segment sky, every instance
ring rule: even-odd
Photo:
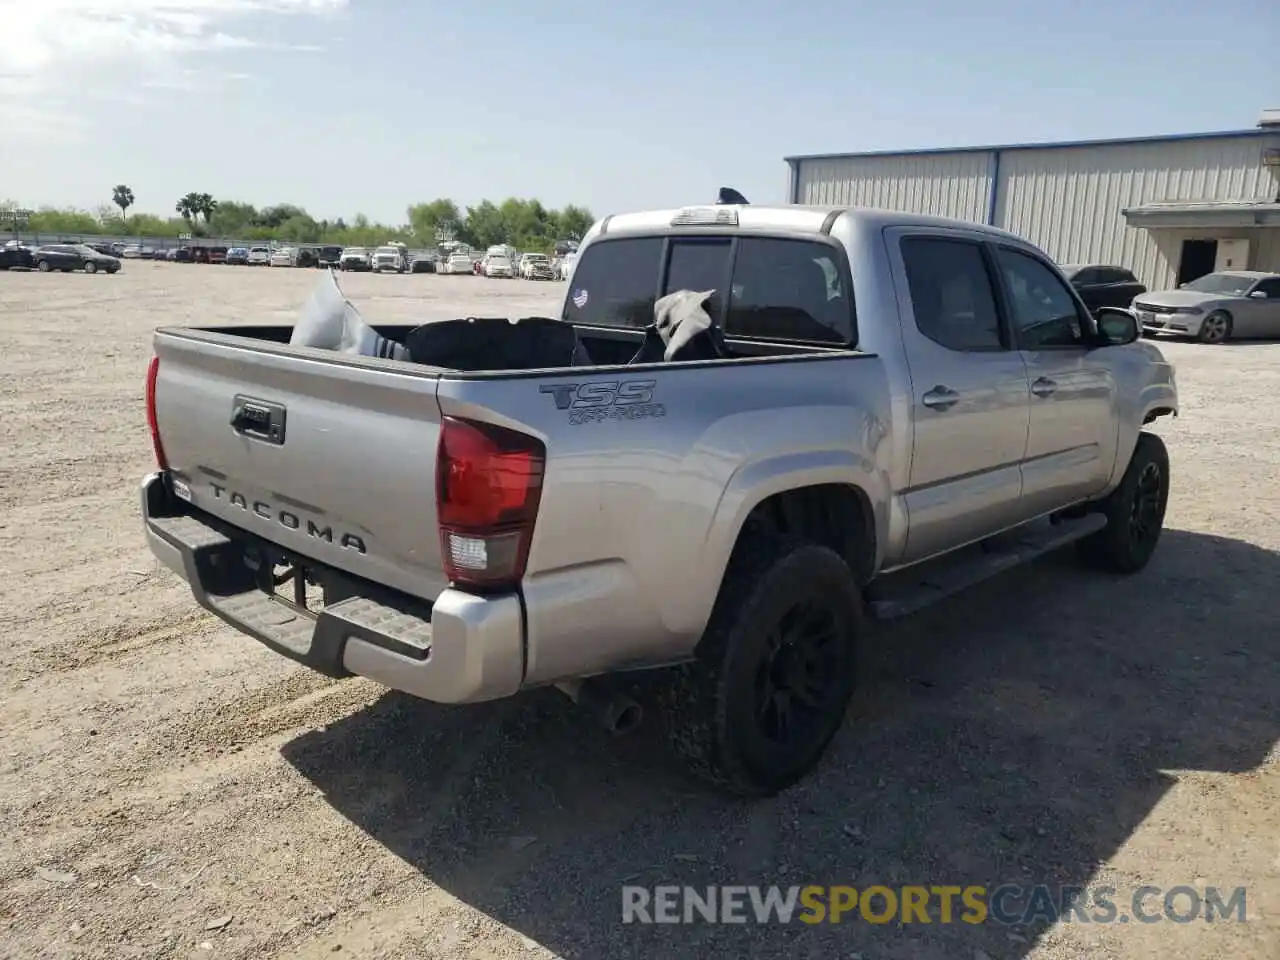
[[[324,219],[356,215],[400,224],[410,203],[448,196],[464,206],[485,198],[536,197],[548,205],[582,204],[597,214],[711,201],[721,185],[733,185],[755,203],[786,201],[786,155],[1124,136],[1250,128],[1264,107],[1280,106],[1280,4],[1273,0],[1121,0],[1070,5],[1020,0],[899,0],[874,4],[851,0],[650,0],[622,3],[516,0],[427,3],[416,0],[0,0],[0,201],[93,209],[109,201],[114,183],[132,186],[139,211],[170,214],[178,197],[192,190],[260,206],[289,201]]]

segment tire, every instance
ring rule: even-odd
[[[1224,311],[1212,311],[1201,323],[1197,338],[1201,343],[1214,344],[1222,343],[1230,339],[1233,325],[1231,316]]]
[[[83,269],[86,274],[94,274],[97,269],[96,264],[90,261],[84,264]]]
[[[795,537],[768,538],[746,533],[734,552],[694,662],[676,668],[659,693],[673,747],[699,776],[734,794],[752,797],[770,796],[796,783],[815,767],[842,723],[855,683],[863,601],[854,573],[835,551]],[[791,713],[797,687],[820,700],[808,717]],[[792,724],[793,739],[785,739],[778,727]]]
[[[1168,453],[1160,436],[1142,431],[1120,484],[1110,495],[1095,506],[1109,520],[1105,528],[1079,542],[1078,553],[1088,565],[1108,572],[1127,575],[1138,572],[1148,564],[1160,537],[1168,501],[1170,473]]]
[[[50,272],[50,264],[45,260],[39,260],[36,265],[36,271],[45,273]]]

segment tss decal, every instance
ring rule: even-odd
[[[551,395],[558,410],[569,411],[569,421],[572,426],[609,420],[625,420],[665,416],[665,409],[662,404],[652,402],[657,380],[644,380],[600,381],[572,384],[561,383],[540,385],[540,393]]]

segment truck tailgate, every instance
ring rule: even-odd
[[[156,419],[165,457],[176,481],[175,491],[198,508],[300,555],[431,601],[447,586],[441,562],[435,498],[435,472],[440,413],[436,395],[439,372],[429,367],[390,368],[388,364],[245,340],[211,332],[162,328],[153,337],[158,364],[155,392]]]

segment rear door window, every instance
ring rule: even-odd
[[[982,250],[977,242],[955,238],[912,236],[902,240],[901,249],[916,328],[927,338],[947,349],[958,352],[998,351],[1004,349],[1000,319],[990,276]]]
[[[663,237],[638,237],[600,240],[590,245],[574,271],[571,288],[565,302],[562,319],[577,324],[642,328],[652,323],[664,241]]]
[[[738,337],[842,343],[854,341],[852,293],[846,286],[833,249],[826,244],[812,241],[742,236],[737,247],[729,307],[724,330],[729,336]]]

